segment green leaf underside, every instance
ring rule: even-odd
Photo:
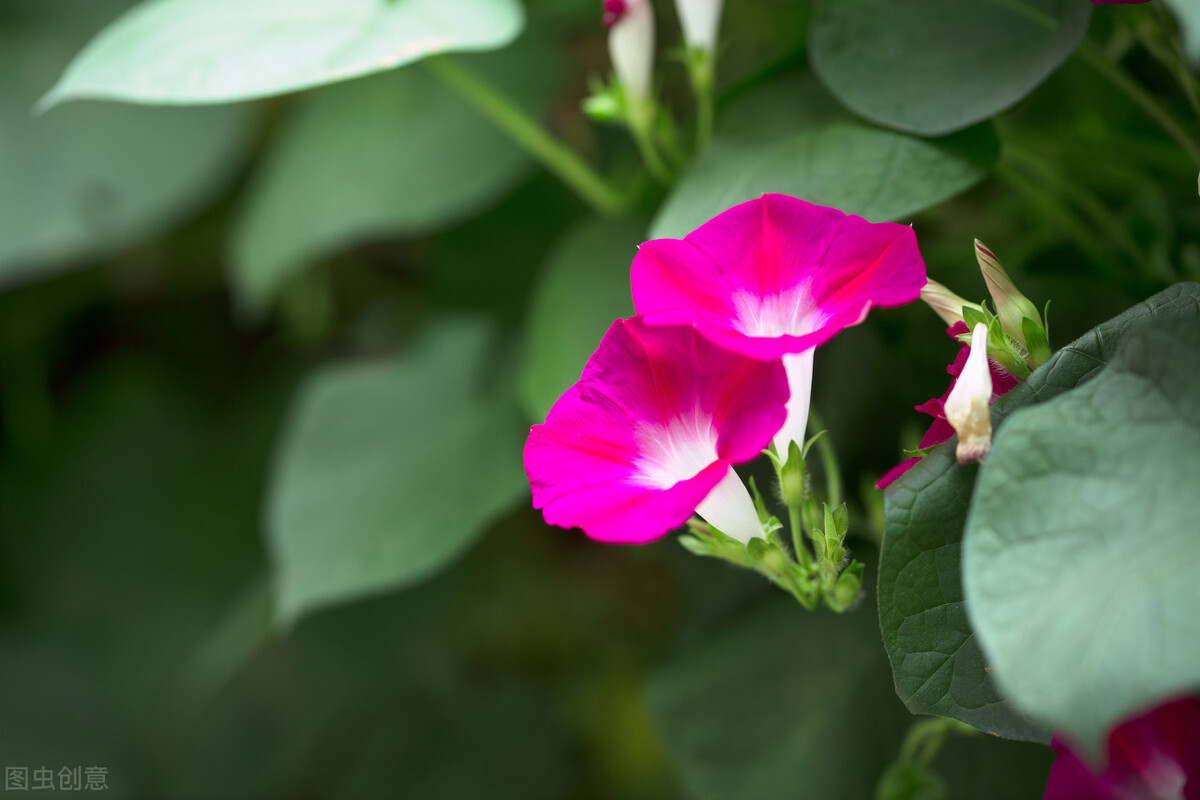
[[[35,117],[29,109],[84,39],[124,3],[97,2],[69,13],[46,9],[59,23],[29,30],[18,24],[0,35],[0,143],[0,288],[31,281],[90,263],[90,257],[104,255],[185,217],[214,196],[231,177],[241,155],[246,119],[240,108],[144,109],[89,102]]]
[[[614,320],[631,316],[633,311],[629,290],[629,269],[644,229],[633,221],[591,219],[570,230],[550,256],[535,288],[526,325],[525,350],[519,377],[519,390],[524,410],[530,419],[541,421],[558,398],[579,378],[585,364]]]
[[[1049,733],[1010,707],[999,695],[966,615],[961,578],[961,542],[977,466],[956,464],[954,438],[902,475],[885,493],[887,528],[881,556],[878,596],[881,627],[898,694],[912,712],[950,716],[996,734],[1013,738],[1045,741]],[[1007,416],[1017,409],[1049,400],[1092,378],[1108,363],[1125,333],[1140,321],[1195,314],[1200,300],[1200,285],[1187,283],[1175,285],[1096,328],[1054,354],[1050,360],[991,407],[994,430],[1002,431]]]
[[[1014,703],[1097,753],[1109,727],[1127,714],[1156,705],[1172,695],[1200,688],[1200,583],[1195,579],[1200,570],[1200,494],[1195,489],[1200,463],[1200,303],[1194,303],[1189,314],[1145,322],[1128,333],[1107,368],[1084,386],[1015,415],[1004,428],[982,468],[964,536],[963,580],[972,622],[995,669],[997,682]]]
[[[681,237],[725,209],[769,192],[788,194],[818,204],[832,206],[874,221],[901,220],[966,190],[985,175],[998,156],[998,139],[989,124],[940,139],[929,140],[871,126],[841,109],[810,75],[769,84],[728,107],[711,146],[688,169],[660,210],[651,228],[651,238]]]
[[[481,534],[490,521],[519,498],[527,486],[518,454],[521,446],[519,416],[500,392],[484,390],[478,378],[492,360],[489,326],[475,321],[446,321],[434,327],[413,349],[396,358],[357,365],[330,367],[318,372],[301,391],[283,438],[267,504],[267,535],[275,576],[278,618],[287,624],[308,610],[416,582],[444,567]]]
[[[1085,36],[1092,7],[1081,0],[982,0],[964,3],[959,0],[909,0],[901,4],[884,0],[824,0],[817,5],[809,36],[812,66],[830,91],[848,108],[880,124],[925,135],[938,135],[955,131],[994,116],[1027,96],[1072,53]]]
[[[250,188],[249,198],[234,235],[232,250],[233,280],[241,301],[252,310],[261,310],[289,278],[318,259],[350,245],[375,238],[419,233],[447,225],[485,207],[522,175],[532,162],[509,139],[424,69],[405,69],[320,89],[301,100]],[[554,70],[545,67],[553,57],[544,41],[528,39],[519,46],[497,53],[462,56],[463,61],[534,116],[539,115],[553,90]]]
[[[513,0],[185,0],[147,0],[108,26],[73,60],[58,83],[41,101],[43,108],[71,99],[96,98],[155,104],[223,103],[271,96],[391,69],[436,53],[493,49],[506,45],[516,37],[525,22],[520,4]]]

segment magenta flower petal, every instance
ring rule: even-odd
[[[1102,770],[1092,771],[1066,741],[1056,735],[1051,744],[1057,756],[1051,769],[1043,800],[1200,800],[1200,701],[1190,697],[1170,702],[1114,727],[1108,738],[1107,760]]]
[[[784,195],[768,194],[729,209],[681,239],[659,239],[642,244],[630,270],[634,307],[651,324],[695,324],[706,338],[756,358],[774,358],[819,346],[844,328],[862,322],[871,307],[900,305],[917,299],[927,277],[912,229],[895,223],[871,223],[861,218]]]
[[[722,349],[700,337],[692,327],[648,326],[638,317],[613,323],[588,363],[580,379],[552,408],[544,424],[532,426],[525,448],[525,464],[532,488],[534,507],[542,509],[548,523],[565,527],[580,526],[589,536],[605,542],[640,543],[656,539],[682,524],[731,473],[731,464],[755,458],[784,421],[788,391],[782,363],[748,358]],[[741,529],[757,528],[757,518],[752,518]]]

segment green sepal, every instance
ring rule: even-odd
[[[862,562],[852,561],[838,578],[832,598],[827,596],[826,601],[833,611],[846,611],[853,607],[858,601],[862,587],[862,580],[865,567]]]
[[[766,528],[770,515],[767,510],[763,496],[757,487],[755,479],[752,475],[749,479],[749,488],[760,523]]]
[[[980,323],[989,324],[989,320],[986,308],[986,301],[980,303],[980,308],[968,307],[964,306],[963,311],[963,318],[968,328],[969,332],[974,330],[975,326]]]
[[[1022,330],[1027,347],[1028,354],[1027,359],[1028,365],[1031,369],[1035,369],[1048,360],[1052,353],[1045,329],[1038,321],[1025,317],[1022,321]]]
[[[785,505],[789,508],[800,507],[804,501],[805,493],[805,460],[800,448],[794,440],[788,443],[787,459],[779,469],[779,482],[781,497]]]

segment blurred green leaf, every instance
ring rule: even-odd
[[[1195,486],[1200,469],[1200,305],[1194,292],[1191,314],[1146,323],[1126,333],[1108,367],[1082,387],[1016,414],[1002,430],[981,470],[963,541],[963,581],[971,618],[999,684],[1014,703],[1098,753],[1109,728],[1122,717],[1200,685],[1200,584],[1199,496]]]
[[[383,722],[356,755],[344,782],[329,795],[336,800],[373,799],[394,792],[412,800],[456,798],[512,797],[527,800],[562,798],[566,792],[568,755],[563,731],[545,696],[529,687],[511,680],[482,689],[464,685],[431,697],[411,697],[402,712]]]
[[[946,134],[987,119],[1022,100],[1066,59],[1085,36],[1092,8],[1085,0],[993,0],[966,3],[959,0],[909,0],[901,4],[884,0],[823,0],[818,3],[810,30],[810,49],[813,68],[834,95],[851,110],[881,124],[926,135]]]
[[[579,377],[586,362],[613,321],[633,314],[629,285],[629,268],[644,229],[633,221],[590,219],[577,225],[561,240],[545,265],[531,300],[525,335],[525,351],[519,378],[519,391],[526,415],[541,422],[554,403]]]
[[[524,20],[520,4],[513,0],[147,0],[107,27],[73,60],[57,84],[41,101],[43,108],[71,99],[102,98],[144,103],[179,104],[232,102],[289,92],[394,68],[438,52],[494,49],[508,44],[521,30]]]
[[[726,108],[713,143],[686,172],[653,221],[650,238],[681,237],[725,209],[768,192],[784,193],[878,221],[903,219],[969,188],[986,174],[998,155],[998,140],[990,126],[981,126],[942,139],[927,140],[865,124],[840,108],[810,75],[799,79],[776,82]]]
[[[413,583],[446,566],[483,532],[488,523],[520,497],[527,483],[520,462],[521,432],[518,413],[504,391],[489,392],[484,377],[491,359],[491,328],[478,321],[445,322],[434,327],[412,350],[389,360],[329,367],[316,374],[301,392],[283,439],[267,505],[267,536],[275,573],[278,618],[286,624],[314,608]]]
[[[262,308],[288,277],[321,256],[363,240],[426,231],[455,221],[481,208],[512,184],[531,163],[525,154],[453,92],[424,69],[405,69],[321,89],[303,100],[289,120],[255,180],[233,242],[233,285],[250,308]],[[528,41],[500,53],[462,57],[535,117],[548,100],[556,78],[552,56],[543,42]]]
[[[781,600],[753,615],[739,617],[731,629],[676,657],[657,673],[648,688],[648,702],[686,795],[694,800],[779,797],[870,798],[875,782],[892,758],[906,720],[890,691],[873,614],[866,608],[844,615],[804,612],[796,603]]]
[[[208,200],[231,178],[242,152],[247,122],[242,108],[146,109],[92,102],[34,117],[29,109],[69,58],[73,48],[105,20],[104,9],[114,11],[125,3],[71,4],[79,14],[46,14],[0,32],[0,146],[0,288],[49,276],[154,232],[182,218]]]
[[[1200,67],[1200,5],[1191,0],[1165,0],[1166,4],[1173,10],[1178,19],[1185,53],[1194,70]]]
[[[963,529],[978,467],[958,464],[954,457],[955,439],[951,439],[899,478],[886,492],[887,529],[880,559],[879,608],[884,644],[890,657],[898,695],[913,712],[949,716],[994,733],[1018,739],[1047,740],[1047,732],[1018,713],[999,694],[966,614],[960,569]],[[1200,285],[1179,283],[1096,328],[1054,354],[1049,361],[992,406],[993,424],[998,433],[1004,429],[1008,415],[1021,408],[1044,402],[1091,379],[1108,362],[1125,333],[1141,319],[1194,315],[1200,302]]]

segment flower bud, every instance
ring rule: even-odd
[[[1036,307],[1015,286],[994,254],[978,239],[974,243],[978,262],[990,294],[996,306],[998,316],[1004,331],[1025,347],[1026,343],[1023,327],[1023,319],[1028,318],[1040,323],[1041,319]]]
[[[991,444],[991,426],[989,408],[993,387],[987,354],[988,338],[988,327],[983,323],[977,323],[972,333],[971,349],[962,371],[944,402],[944,414],[955,430],[959,438],[956,454],[959,463],[980,462],[989,452]]]
[[[715,50],[719,22],[723,4],[722,0],[676,0],[676,7],[686,42],[689,48],[695,48],[711,53]]]
[[[969,308],[979,311],[983,309],[977,304],[969,302],[938,282],[928,279],[920,294],[920,299],[926,303],[947,325],[952,326],[957,322],[963,321],[963,308]]]
[[[650,94],[655,42],[655,32],[653,11],[649,0],[604,0],[604,22],[609,28],[608,46],[611,60],[618,80],[630,100],[636,103],[644,102]]]
[[[804,485],[805,463],[798,443],[792,440],[788,445],[786,458],[779,471],[779,481],[781,497],[788,508],[799,508],[804,501],[805,491]]]

